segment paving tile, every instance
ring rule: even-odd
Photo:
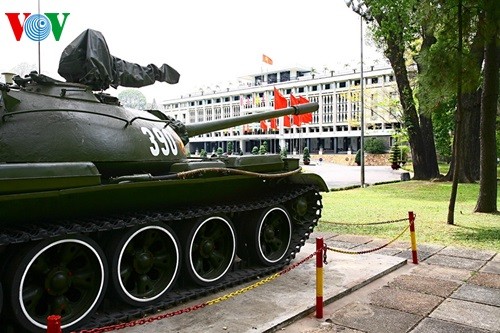
[[[397,333],[406,332],[412,327],[416,325],[423,317],[417,315],[395,310],[362,303],[351,303],[332,314],[330,318],[333,323],[346,326],[369,333]]]
[[[465,284],[452,294],[451,297],[453,298],[485,304],[500,307],[500,289],[486,287],[470,284]]]
[[[424,293],[442,297],[447,297],[453,293],[457,288],[461,286],[461,283],[422,276],[414,275],[409,275],[407,274],[399,276],[389,283],[389,287],[394,287],[422,293]]]
[[[433,277],[432,278],[445,280],[463,283],[468,280],[471,276],[473,272],[469,270],[462,269],[442,266],[436,265],[431,265],[426,262],[424,263],[419,263],[410,273],[421,276]]]
[[[331,232],[328,232],[314,231],[310,236],[307,242],[311,243],[315,243],[316,242],[316,238],[318,238],[320,237],[324,239],[324,241],[328,241],[328,240],[333,238],[339,235]]]
[[[500,332],[500,308],[488,305],[480,304],[472,302],[448,298],[435,309],[430,315],[430,317],[454,322],[470,326],[495,332]]]
[[[417,250],[421,251],[420,250],[433,253],[436,253],[440,251],[446,247],[444,245],[432,244],[418,244],[418,241],[417,243]]]
[[[445,299],[444,298],[432,295],[395,288],[383,287],[371,294],[369,297],[372,304],[389,308],[415,314],[424,316],[428,314]]]
[[[491,261],[498,262],[500,262],[500,253],[498,253],[495,255],[496,256],[492,258]]]
[[[425,318],[412,330],[408,333],[487,333],[488,331],[472,327],[446,321],[432,318]]]
[[[343,326],[332,323],[331,319],[328,319],[318,325],[318,327],[307,329],[302,329],[301,328],[300,333],[322,333],[326,332],[333,333],[364,333],[361,331],[353,329]],[[288,328],[286,328],[282,331],[289,332],[290,332]]]
[[[490,261],[486,263],[486,265],[481,268],[480,271],[481,272],[489,273],[498,274],[500,275],[500,261]]]
[[[439,265],[449,267],[460,268],[475,271],[479,270],[486,262],[485,260],[480,260],[458,257],[444,255],[438,254],[427,259],[425,263]]]
[[[468,282],[469,283],[487,287],[500,289],[500,275],[496,274],[479,272],[480,273],[475,274]]]
[[[459,257],[480,260],[490,260],[496,253],[493,251],[480,250],[467,248],[463,248],[451,246],[448,246],[439,252],[440,255]]]
[[[352,249],[356,247],[358,245],[356,244],[350,243],[348,242],[338,241],[332,239],[330,240],[327,241],[329,242],[325,242],[327,246],[331,248],[348,249]]]
[[[420,262],[425,260],[435,254],[433,253],[435,252],[417,251],[417,256],[418,262]],[[406,258],[410,260],[411,262],[413,259],[413,254],[411,250],[405,250],[397,254],[396,255],[396,256]]]
[[[363,244],[359,245],[352,249],[355,251],[369,251],[374,250],[383,245],[385,244],[373,244],[372,242],[365,244]],[[396,248],[393,248],[385,247],[372,252],[375,253],[383,255],[393,256],[401,252],[401,250]]]
[[[336,241],[340,241],[357,244],[364,244],[372,242],[373,238],[374,237],[369,236],[357,235],[338,235],[335,239]]]

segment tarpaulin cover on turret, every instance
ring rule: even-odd
[[[65,48],[60,59],[58,72],[67,82],[80,83],[90,86],[94,90],[104,90],[111,86],[115,88],[119,86],[128,87],[141,87],[153,84],[156,81],[174,84],[179,81],[179,73],[167,64],[158,67],[153,64],[143,66],[125,61],[110,54],[108,46],[103,35],[99,32],[91,29],[87,29]]]

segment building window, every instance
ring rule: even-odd
[[[268,73],[268,78],[267,82],[270,84],[275,83],[277,83],[277,73],[270,73],[269,75]]]
[[[259,75],[260,76],[255,76],[255,85],[259,86],[260,85],[262,84],[263,78],[263,77]]]
[[[290,81],[290,71],[283,71],[285,72],[280,72],[280,82],[285,82]]]
[[[324,85],[324,89],[326,90],[330,90],[331,89],[331,85],[332,84],[328,83]]]
[[[343,82],[339,82],[338,85],[339,88],[345,88],[347,84],[347,82],[345,81],[341,81]]]
[[[377,84],[378,82],[378,77],[374,77],[372,78],[371,79],[371,83],[373,84]]]

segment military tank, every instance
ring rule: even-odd
[[[121,78],[117,80],[93,68],[81,75],[71,74],[69,82],[62,82],[34,72],[23,78],[16,76],[12,84],[0,84],[0,261],[1,265],[0,316],[2,327],[14,327],[13,331],[46,332],[46,317],[55,314],[61,315],[63,330],[68,331],[107,325],[153,313],[184,301],[276,271],[290,262],[313,230],[321,215],[321,191],[329,191],[322,178],[316,174],[302,172],[298,159],[284,158],[277,154],[192,157],[184,149],[191,137],[230,127],[291,114],[298,115],[318,110],[315,103],[204,123],[183,124],[159,110],[134,110],[121,106],[117,99],[96,89],[126,81],[128,66],[120,58]],[[147,66],[142,73],[174,84],[179,77],[171,67]],[[81,39],[67,47],[84,57],[89,58]],[[89,45],[89,35],[104,40],[99,32],[85,31],[84,45]],[[137,65],[133,65],[135,76],[131,85],[137,86]],[[115,63],[108,72],[117,72]],[[92,76],[102,81],[87,81]]]

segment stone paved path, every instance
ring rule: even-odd
[[[286,333],[354,332],[377,333],[459,333],[500,332],[500,255],[494,252],[428,244],[419,245],[419,261],[417,265],[412,264],[408,245],[404,243],[395,243],[384,249],[386,255],[408,257],[408,265],[336,302],[325,307],[323,319],[316,318],[314,313],[282,329]],[[363,236],[321,234],[313,234],[310,241],[314,241],[315,237],[323,237],[328,246],[358,251],[376,247],[385,241]]]

